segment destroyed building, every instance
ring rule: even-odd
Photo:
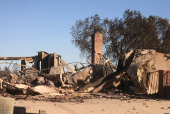
[[[113,95],[116,91],[136,94],[138,93],[157,94],[159,97],[170,98],[170,64],[169,55],[162,53],[149,49],[133,49],[128,53],[125,54],[125,67],[118,72],[114,72],[117,68],[107,59],[103,56],[102,49],[102,45],[103,37],[101,33],[97,32],[92,35],[92,60],[90,63],[87,59],[88,65],[85,66],[83,63],[79,63],[83,66],[79,68],[75,64],[75,70],[71,67],[62,59],[61,55],[54,53],[50,54],[43,51],[37,52],[38,54],[34,56],[26,57],[0,57],[0,60],[21,60],[21,76],[19,77],[14,74],[12,74],[9,82],[1,79],[1,89],[6,88],[10,93],[31,95],[36,94],[48,94],[52,93],[56,95],[70,93],[78,92],[80,93],[85,92],[89,92],[95,94],[101,92],[110,93],[108,92],[112,91]],[[66,87],[72,90],[66,92]],[[64,68],[66,68],[70,72],[65,72]],[[32,66],[28,66],[27,63],[32,63]],[[21,88],[20,84],[24,84]],[[16,89],[19,88],[19,91]]]
[[[129,54],[126,55],[129,55],[129,58],[131,54],[133,54],[133,58],[131,63],[128,69],[128,74],[130,77],[130,78],[134,83],[136,87],[137,88],[133,88],[135,91],[135,93],[140,91],[143,92],[147,92],[147,94],[152,94],[159,93],[160,97],[170,97],[170,91],[169,93],[170,87],[169,89],[170,78],[169,74],[170,66],[170,61],[167,55],[167,54],[162,53],[154,51],[156,50],[143,49],[144,50],[140,49],[136,50],[132,50]]]

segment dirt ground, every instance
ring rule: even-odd
[[[15,106],[22,106],[26,107],[26,112],[29,113],[39,114],[39,109],[42,109],[46,111],[46,114],[170,114],[170,100],[150,99],[132,99],[128,100],[112,99],[101,98],[99,99],[87,99],[82,103],[60,103],[56,102],[38,101],[32,101],[16,100],[15,102]]]

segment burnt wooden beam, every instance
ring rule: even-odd
[[[76,69],[77,72],[83,69],[84,68],[90,67],[92,65],[86,65],[88,66],[84,66]]]
[[[90,64],[92,63],[87,60],[86,61]]]
[[[65,66],[68,70],[72,72],[73,74],[77,72],[71,67],[63,60],[61,60],[61,65]]]
[[[108,63],[112,68],[117,69],[117,67],[113,65],[109,60]],[[103,54],[102,56],[103,60],[106,61],[107,60],[104,56]]]
[[[26,64],[25,60],[21,60],[21,71],[25,71],[26,70],[26,66],[25,66]]]
[[[29,59],[30,57],[30,59],[34,58],[34,56],[30,56],[28,57],[0,57],[0,60],[22,60]]]
[[[86,66],[84,64],[80,62],[80,64],[84,67]]]

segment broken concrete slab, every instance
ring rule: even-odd
[[[51,93],[55,93],[56,92],[55,88],[42,85],[41,85],[34,87],[33,90],[38,93],[42,94]]]
[[[62,73],[63,66],[54,66],[56,67],[51,67],[49,75],[51,75],[62,74],[63,72]]]
[[[15,88],[16,87],[20,89],[26,89],[30,86],[23,84],[15,84]]]

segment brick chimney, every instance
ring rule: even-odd
[[[103,35],[99,32],[97,32],[93,34],[92,37],[92,64],[99,64],[97,65],[102,64],[102,57],[101,59],[102,55],[102,45],[103,41],[102,43],[103,37],[102,39]]]
[[[97,33],[92,34],[92,57],[93,71],[93,81],[95,81],[102,77],[103,77],[103,72],[102,57],[102,43],[103,37],[102,39],[103,35],[99,32],[95,32]]]

